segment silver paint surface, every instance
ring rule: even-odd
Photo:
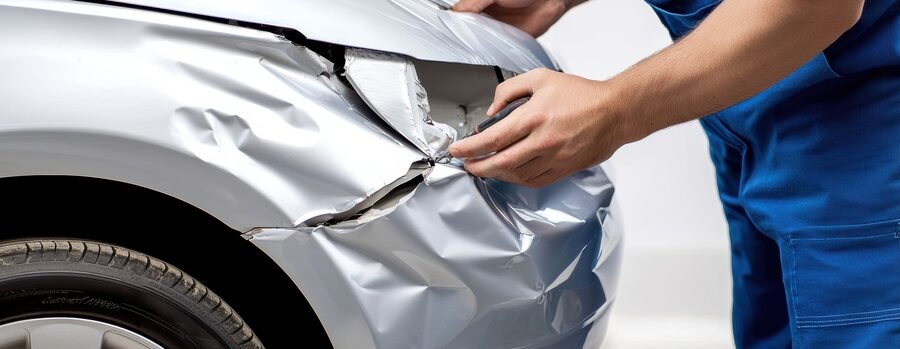
[[[598,348],[604,336],[620,263],[621,228],[614,212],[608,211],[614,188],[599,167],[580,172],[567,180],[541,189],[529,189],[501,182],[472,178],[455,165],[437,165],[417,189],[378,217],[364,222],[348,221],[337,225],[287,229],[259,229],[248,234],[250,240],[282,265],[313,305],[337,348]]]
[[[445,124],[433,122],[429,114],[431,110],[429,104],[427,92],[419,80],[415,65],[411,59],[400,55],[360,49],[348,49],[346,53],[346,74],[349,81],[373,110],[419,149],[432,158],[437,158],[447,154],[450,144],[456,140],[457,134],[456,130]]]
[[[536,40],[523,31],[479,14],[452,12],[428,0],[190,0],[116,0],[126,3],[296,29],[307,37],[315,40],[350,46],[403,54],[425,60],[499,66],[513,71],[522,72],[541,67],[556,67],[553,62]],[[447,0],[436,1],[448,5]]]
[[[88,176],[127,182],[160,191],[202,208],[240,232],[263,226],[274,227],[295,226],[312,217],[343,211],[405,174],[412,162],[428,157],[371,122],[379,119],[356,94],[329,74],[329,64],[314,53],[270,33],[152,12],[67,1],[10,0],[0,3],[0,22],[5,26],[0,39],[0,137],[0,177],[43,174]]]
[[[333,8],[306,1],[213,2],[180,1],[178,10],[273,24],[290,20],[305,34],[326,41],[376,49],[363,64],[351,64],[346,77],[354,87],[345,86],[334,64],[320,55],[272,33],[151,11],[60,0],[0,0],[0,162],[0,178],[33,175],[75,175],[120,181],[159,191],[203,209],[245,235],[283,268],[309,300],[337,348],[595,348],[601,343],[615,291],[620,257],[621,229],[612,203],[613,187],[598,166],[543,189],[530,189],[467,175],[458,160],[446,165],[427,162],[445,150],[453,130],[463,129],[482,116],[494,74],[488,64],[518,71],[551,64],[540,49],[482,16],[447,14],[423,0],[333,1]],[[352,26],[329,24],[340,8]],[[366,12],[395,14],[381,19],[361,19]],[[384,31],[376,37],[364,31],[371,26]],[[447,134],[429,134],[428,126]]]

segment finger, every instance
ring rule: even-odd
[[[529,145],[523,140],[491,156],[484,158],[466,160],[465,167],[468,172],[479,177],[497,178],[512,182],[517,182],[518,178],[517,174],[514,170],[521,165],[538,156],[537,151],[539,150]]]
[[[528,116],[527,102],[525,105],[515,110],[507,117],[480,133],[463,139],[452,144],[450,148],[450,154],[457,158],[468,158],[481,156],[500,151],[505,148],[528,135],[531,131],[534,124]]]
[[[493,101],[487,111],[487,115],[494,115],[511,102],[523,97],[532,95],[535,89],[535,85],[545,72],[546,69],[539,68],[520,75],[508,79],[496,87]]]
[[[494,0],[460,0],[457,4],[453,6],[452,10],[459,12],[470,12],[479,13],[489,6],[494,3]]]

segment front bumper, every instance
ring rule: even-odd
[[[619,269],[621,232],[615,213],[610,211],[613,188],[600,166],[584,171],[556,184],[540,189],[529,189],[497,181],[473,178],[454,165],[437,165],[426,175],[425,182],[376,217],[365,221],[349,221],[330,226],[253,230],[246,237],[285,268],[316,310],[336,348],[597,348],[603,338]]]

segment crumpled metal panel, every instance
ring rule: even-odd
[[[350,46],[404,54],[418,59],[497,66],[520,73],[539,67],[555,67],[554,63],[534,38],[516,28],[479,14],[450,12],[428,0],[264,0],[242,1],[202,0],[114,0],[119,2],[296,29],[310,39]],[[437,2],[449,4],[446,0]]]
[[[429,114],[430,110],[427,93],[419,80],[414,63],[408,58],[400,55],[361,49],[347,49],[345,55],[345,69],[348,80],[373,110],[407,139],[432,158],[437,158],[447,154],[450,144],[456,140],[456,130],[445,124],[433,122]]]
[[[260,226],[294,226],[312,217],[344,211],[407,173],[412,163],[428,157],[374,121],[379,120],[351,88],[344,86],[331,71],[330,64],[314,53],[271,33],[184,17],[139,10],[70,1],[7,0],[0,3],[0,77],[0,177],[27,175],[75,175],[112,179],[155,189],[200,207],[241,232]]]
[[[348,221],[336,225],[289,229],[259,229],[247,235],[252,241],[286,269],[316,309],[337,348],[589,348],[597,348],[602,340],[618,273],[620,229],[608,210],[614,189],[599,166],[576,174],[566,180],[541,189],[529,189],[497,181],[472,178],[457,166],[437,164],[415,191],[377,217],[364,222]]]

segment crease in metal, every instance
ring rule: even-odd
[[[345,55],[346,59],[345,68],[347,78],[360,95],[373,110],[405,137],[431,158],[437,158],[447,154],[450,144],[456,140],[456,130],[444,124],[433,122],[429,114],[430,110],[427,92],[420,81],[415,66],[411,60],[399,55],[359,49],[347,49]]]
[[[463,348],[467,347],[520,348],[597,347],[602,339],[608,317],[597,315],[605,312],[614,296],[614,284],[604,282],[618,274],[620,229],[607,213],[614,189],[599,166],[576,174],[572,178],[542,189],[529,189],[497,181],[472,178],[457,166],[437,164],[416,188],[374,220],[287,229],[260,229],[248,234],[251,241],[286,266],[296,280],[329,280],[325,282],[298,284],[315,308],[316,301],[335,298],[334,287],[343,290],[338,311],[331,311],[328,322],[349,323],[364,318],[366,335],[340,339],[340,347],[400,348]]]

